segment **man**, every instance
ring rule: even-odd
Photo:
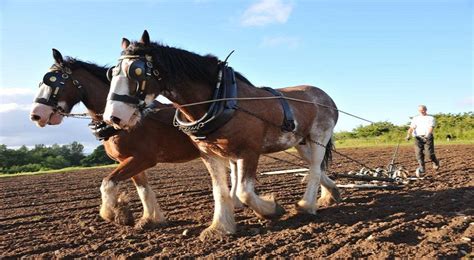
[[[434,146],[434,142],[433,131],[435,124],[435,120],[433,116],[427,115],[427,109],[425,105],[420,105],[418,108],[420,115],[413,117],[411,124],[406,137],[407,142],[411,138],[412,134],[415,138],[415,149],[416,157],[418,161],[419,165],[417,172],[421,174],[425,172],[425,167],[424,154],[425,148],[428,152],[433,165],[433,169],[438,170],[439,168],[439,162],[435,155]]]

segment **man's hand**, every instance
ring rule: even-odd
[[[407,135],[405,138],[406,141],[409,141],[411,139],[411,135]]]

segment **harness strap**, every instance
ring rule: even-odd
[[[292,110],[287,101],[285,98],[280,98],[280,102],[283,109],[284,118],[282,124],[281,129],[284,131],[288,132],[292,132],[295,130],[296,126],[295,124]],[[275,96],[283,97],[283,95],[278,91],[272,88],[268,87],[262,87],[262,89],[267,91],[271,93]]]
[[[126,95],[120,95],[115,93],[111,93],[110,100],[118,101],[122,102],[136,105],[140,106],[144,104],[145,102],[141,100],[138,97]]]
[[[237,96],[237,87],[234,70],[230,67],[227,67],[223,61],[219,66],[220,68],[217,86],[214,91],[213,98],[214,99],[230,98],[227,100],[212,102],[204,116],[197,120],[192,122],[187,121],[186,119],[182,118],[181,111],[177,108],[174,119],[174,126],[178,127],[180,130],[194,136],[197,139],[205,139],[207,134],[208,135],[220,128],[232,118],[235,112],[237,103],[235,99]]]

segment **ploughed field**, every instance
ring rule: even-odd
[[[1,258],[26,256],[53,257],[85,257],[108,256],[138,257],[159,256],[269,257],[273,256],[356,257],[434,257],[438,256],[459,257],[467,254],[472,256],[472,241],[474,233],[473,211],[474,203],[474,145],[436,146],[442,169],[435,173],[429,163],[427,178],[412,183],[399,190],[371,190],[341,189],[343,200],[340,204],[320,209],[316,216],[298,215],[292,206],[301,198],[305,188],[301,178],[292,174],[258,176],[257,190],[259,194],[273,194],[287,212],[280,220],[270,222],[259,220],[248,207],[236,210],[237,234],[220,241],[198,241],[199,234],[212,221],[213,203],[210,178],[200,160],[182,164],[161,164],[147,171],[160,205],[169,220],[168,225],[144,231],[103,221],[98,215],[101,179],[109,173],[111,169],[84,170],[34,176],[23,176],[0,179],[0,254]],[[337,150],[373,167],[386,166],[390,161],[394,148],[358,148]],[[142,209],[131,180],[121,184],[121,189],[129,195],[131,208],[136,219],[140,218]],[[258,172],[296,168],[289,164],[262,156]],[[336,154],[331,167],[332,172],[343,172],[360,169],[358,165]],[[413,171],[416,165],[412,146],[401,148],[398,162]],[[280,153],[273,156],[299,163],[294,157]],[[337,183],[344,183],[348,180],[338,179]]]

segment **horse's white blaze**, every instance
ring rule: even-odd
[[[100,188],[102,201],[100,212],[100,215],[105,219],[112,221],[114,221],[110,218],[114,215],[113,210],[117,203],[118,195],[118,187],[111,181],[109,181],[103,180]]]
[[[221,158],[217,157],[207,157],[202,159],[203,160],[210,174],[212,179],[213,193],[215,204],[214,214],[212,223],[210,227],[212,229],[218,229],[226,233],[235,233],[234,207],[233,202],[230,196],[229,191],[227,184],[226,161]]]
[[[112,125],[116,128],[128,128],[136,124],[139,120],[139,115],[137,112],[136,108],[126,103],[118,101],[110,100],[111,94],[113,93],[121,95],[130,95],[129,86],[129,81],[124,68],[128,68],[131,62],[129,59],[124,59],[120,67],[121,68],[117,75],[114,75],[111,81],[109,94],[107,98],[107,101],[103,117],[107,123]],[[113,117],[120,118],[120,123],[118,124],[111,121]],[[118,68],[114,68],[114,74],[118,73],[117,72]]]
[[[39,117],[39,120],[34,121],[38,127],[43,127],[48,123],[49,119],[53,112],[54,112],[52,107],[42,104],[34,102],[31,108],[30,115],[34,115]],[[35,98],[35,99],[40,98],[48,99],[51,93],[51,88],[46,85],[42,82],[40,86],[39,85],[39,90]]]
[[[154,192],[149,185],[143,186],[141,186],[137,185],[136,188],[139,196],[142,203],[144,212],[143,213],[143,218],[145,219],[149,219],[153,222],[156,223],[165,221],[165,218],[163,213],[159,207],[157,202],[155,193]]]
[[[51,94],[52,88],[43,83],[41,83],[39,87],[39,90],[37,95],[36,98],[43,98],[47,99]]]

